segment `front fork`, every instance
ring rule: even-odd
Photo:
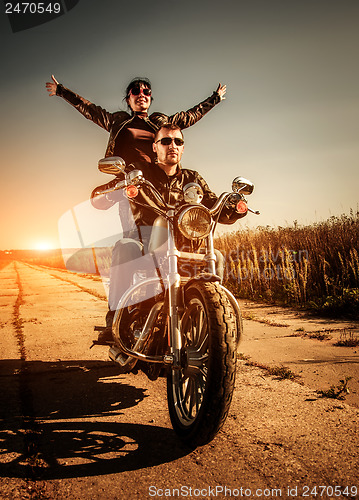
[[[175,245],[173,228],[170,222],[167,222],[168,238],[168,253],[167,253],[169,265],[168,281],[169,299],[169,333],[170,351],[172,358],[172,367],[176,369],[181,368],[181,362],[182,340],[180,325],[180,317],[179,313],[181,302],[181,278],[178,272],[178,258],[180,254]],[[210,274],[216,276],[216,256],[214,252],[213,234],[211,232],[207,238],[206,245],[206,254],[205,259],[207,262],[207,269]],[[173,220],[174,211],[168,211],[169,219]]]
[[[213,234],[212,232],[208,235],[206,243],[206,256],[205,258],[207,262],[207,268],[209,273],[213,275],[216,275],[216,256],[214,252]]]
[[[182,340],[180,328],[180,317],[179,313],[180,303],[181,278],[178,272],[178,257],[179,253],[175,245],[173,228],[169,220],[167,225],[168,231],[168,254],[167,252],[169,267],[168,279],[169,301],[169,336],[170,352],[173,359],[172,368],[177,369],[181,368],[181,360]],[[168,214],[171,220],[173,220],[174,211],[171,210]]]

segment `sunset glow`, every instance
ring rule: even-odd
[[[50,242],[46,241],[40,241],[34,245],[34,249],[37,250],[44,251],[54,249],[54,247]]]

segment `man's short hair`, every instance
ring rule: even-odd
[[[154,140],[156,141],[160,131],[163,130],[172,131],[177,130],[181,132],[182,138],[184,137],[183,134],[182,129],[177,125],[171,123],[167,123],[167,124],[162,125],[157,131],[155,135],[155,139]]]

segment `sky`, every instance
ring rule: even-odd
[[[154,99],[151,110],[170,114],[190,108],[210,95],[220,82],[227,85],[227,98],[194,126],[185,131],[185,151],[181,165],[199,171],[216,194],[230,190],[232,179],[240,174],[253,181],[256,188],[248,200],[251,207],[261,212],[260,216],[250,215],[230,228],[233,232],[241,227],[280,226],[314,223],[358,209],[359,161],[359,2],[355,0],[206,0],[160,0],[128,2],[105,0],[81,0],[66,14],[46,23],[13,33],[2,3],[0,23],[2,77],[0,81],[1,110],[0,125],[0,210],[1,216],[0,249],[60,247],[59,222],[74,207],[86,203],[93,188],[110,180],[108,175],[98,172],[97,161],[104,156],[108,138],[107,132],[85,119],[61,98],[48,96],[45,86],[52,74],[65,86],[110,111],[126,108],[123,101],[124,90],[132,77],[145,76],[151,79]]]

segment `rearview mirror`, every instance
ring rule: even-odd
[[[232,188],[233,192],[237,192],[245,195],[249,195],[253,192],[254,188],[254,184],[250,181],[246,179],[243,177],[237,177],[233,180],[232,184]]]
[[[101,172],[114,175],[117,175],[124,172],[125,170],[126,164],[124,160],[120,157],[114,156],[116,157],[109,157],[100,159],[98,163],[98,167]]]

